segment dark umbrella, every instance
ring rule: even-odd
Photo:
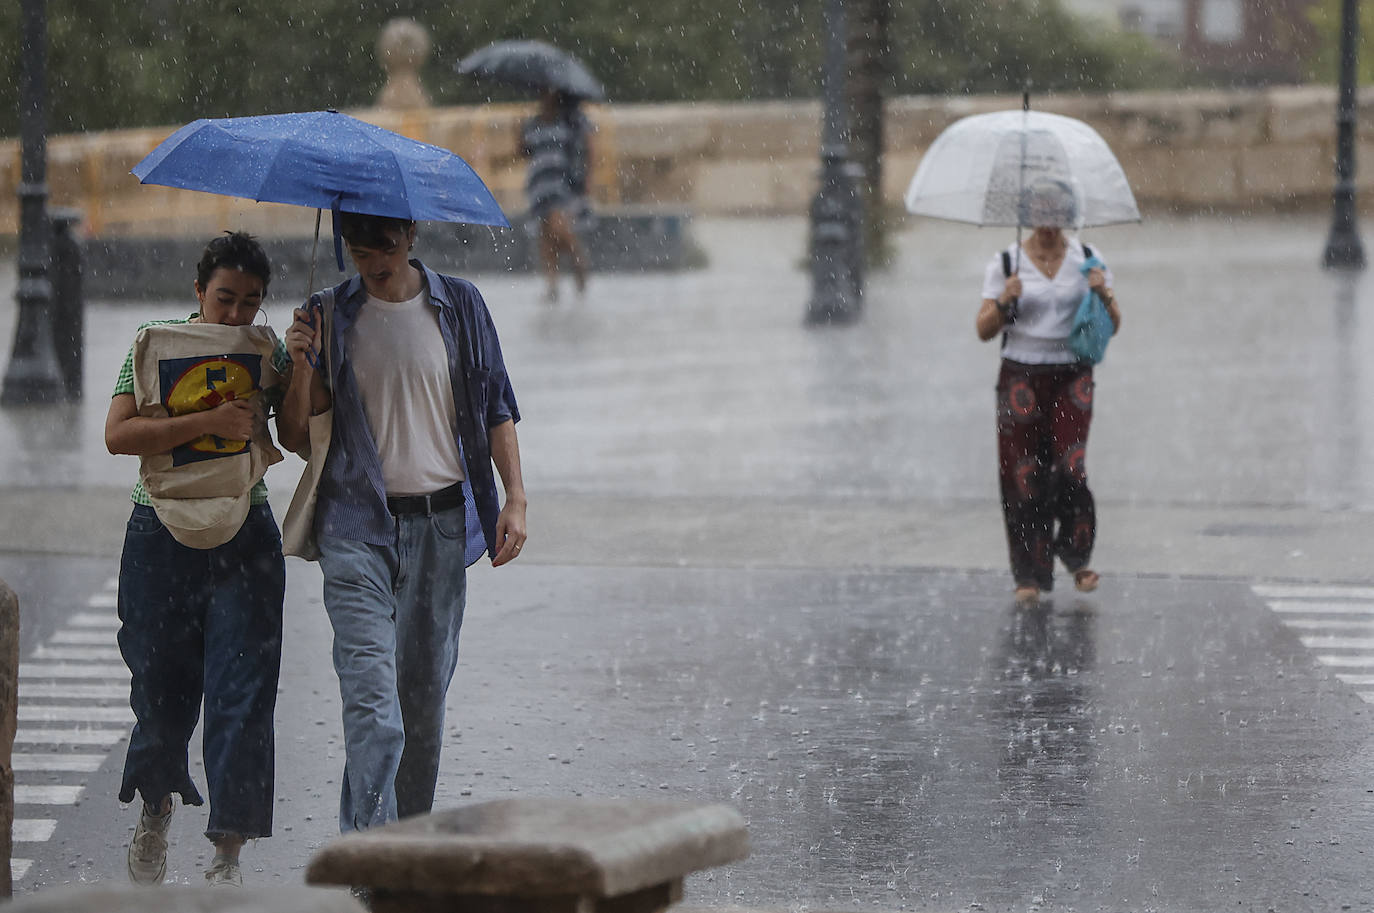
[[[606,98],[604,88],[579,60],[566,52],[543,42],[532,40],[507,40],[493,43],[469,55],[455,66],[460,74],[540,91],[551,89],[585,100],[602,101]]]

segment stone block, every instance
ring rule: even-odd
[[[12,901],[6,907],[7,913],[364,913],[364,907],[344,889],[285,886],[226,890],[201,886],[167,885],[154,889],[129,886],[114,887],[104,886],[58,887]]]
[[[381,828],[347,834],[318,851],[307,865],[307,884],[361,885],[371,890],[375,913],[395,913],[462,909],[474,913],[535,911],[643,913],[661,910],[680,899],[682,880],[689,873],[741,860],[748,854],[747,830],[742,817],[728,806],[628,800],[521,799],[486,802],[410,818]]]
[[[631,105],[616,108],[612,116],[608,117],[596,140],[611,148],[617,155],[638,158],[658,158],[673,157],[698,158],[712,154],[713,135],[711,125],[705,118],[688,115],[684,110],[665,110],[665,106],[647,105]]]
[[[797,102],[759,102],[715,107],[707,114],[714,136],[713,153],[717,158],[743,160],[792,158],[805,155],[817,155],[819,151],[822,113],[819,101]]]
[[[1267,138],[1269,142],[1281,144],[1328,141],[1335,136],[1336,92],[1333,87],[1325,86],[1273,87],[1266,92],[1269,110],[1269,120]]]
[[[1118,150],[1118,158],[1134,194],[1139,202],[1171,203],[1178,195],[1180,178],[1177,172],[1176,149],[1166,146],[1149,146]]]
[[[1334,182],[1333,169],[1329,154],[1318,142],[1269,144],[1239,149],[1240,191],[1242,197],[1256,202],[1282,204],[1329,193]]]
[[[1206,148],[1202,149],[1175,149],[1173,159],[1179,179],[1171,203],[1184,206],[1234,205],[1240,200],[1239,151],[1224,148]]]
[[[901,206],[907,189],[919,165],[922,155],[919,151],[898,153],[889,153],[884,158],[881,194],[884,201],[890,205]]]
[[[768,211],[774,204],[774,169],[768,161],[728,161],[706,160],[697,163],[693,183],[692,206],[699,211],[715,213],[735,213]]]
[[[772,211],[777,213],[800,214],[807,213],[818,188],[821,165],[818,154],[807,157],[799,157],[770,163],[773,186]]]

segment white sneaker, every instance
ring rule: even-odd
[[[144,804],[135,832],[128,849],[127,866],[129,877],[137,885],[157,885],[163,882],[166,874],[167,836],[174,805],[163,815],[149,814]]]
[[[208,885],[212,887],[242,887],[243,882],[239,862],[217,854],[213,859],[211,867],[205,871],[205,877]]]

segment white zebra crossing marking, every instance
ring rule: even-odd
[[[29,698],[69,699],[116,700],[128,702],[130,691],[127,679],[124,683],[88,684],[20,681],[19,696],[22,701]]]
[[[12,758],[12,769],[17,772],[41,771],[46,772],[98,772],[108,754],[72,753],[15,753]]]
[[[49,643],[54,644],[87,645],[94,645],[107,646],[116,643],[116,636],[108,631],[92,630],[64,630],[56,631],[49,639]]]
[[[1330,669],[1338,680],[1357,688],[1356,693],[1365,703],[1374,703],[1374,691],[1366,690],[1374,684],[1374,587],[1329,585],[1294,585],[1260,584],[1251,588],[1308,649],[1312,650],[1318,663]]]
[[[120,622],[115,612],[117,580],[113,579],[87,600],[86,610],[75,613],[65,626],[32,652],[19,666],[18,728],[11,765],[20,775],[14,789],[14,805],[51,808],[77,804],[86,784],[36,784],[23,782],[23,774],[63,772],[89,774],[100,770],[114,747],[127,739],[133,715],[128,706],[130,676],[116,644]],[[58,820],[46,818],[17,818],[13,823],[13,844],[42,843],[52,839]],[[16,882],[24,878],[32,867],[32,858],[11,858],[11,877]],[[33,699],[57,700],[57,704],[32,704]],[[75,751],[51,750],[73,746]],[[39,746],[38,751],[24,750],[28,746]]]
[[[22,819],[16,818],[13,823],[12,840],[16,843],[44,842],[50,839],[56,827],[57,822],[53,819]]]
[[[117,616],[112,614],[85,612],[80,612],[73,615],[69,620],[69,624],[77,627],[94,628],[118,629],[121,623]]]
[[[18,707],[18,720],[22,722],[39,722],[52,723],[75,722],[132,723],[135,719],[130,707],[111,707],[60,705],[25,705]]]
[[[62,646],[38,646],[30,657],[34,660],[57,661],[67,661],[122,662],[123,656],[117,647],[101,646]]]
[[[74,745],[111,747],[124,739],[128,734],[128,729],[123,727],[116,729],[89,728],[77,729],[63,729],[49,728],[35,729],[20,727],[15,736],[15,745]]]
[[[1286,599],[1284,598],[1316,600],[1333,598],[1346,599],[1374,600],[1374,587],[1347,586],[1271,585],[1260,584],[1252,587],[1253,591],[1262,598]]]
[[[72,805],[76,803],[84,789],[84,785],[28,785],[16,784],[14,788],[14,804],[19,805]]]
[[[118,679],[126,680],[130,677],[126,666],[120,665],[74,664],[70,663],[20,664],[19,675],[21,679],[87,678]]]

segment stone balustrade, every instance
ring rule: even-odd
[[[1240,90],[1053,95],[1036,98],[1036,108],[1081,118],[1096,127],[1118,155],[1141,204],[1149,208],[1273,209],[1325,202],[1333,185],[1335,89],[1312,86]],[[666,206],[703,215],[805,212],[817,180],[820,107],[817,101],[592,105],[588,113],[597,127],[591,192],[599,207]],[[313,231],[314,213],[307,210],[137,184],[128,170],[173,129],[168,127],[50,137],[48,149],[51,202],[84,210],[91,236],[203,236],[225,227],[241,227],[268,237],[304,236]],[[522,211],[523,160],[515,154],[516,132],[530,105],[356,110],[355,115],[401,133],[454,150],[472,163],[510,214]],[[924,151],[943,128],[964,115],[1018,106],[1012,96],[911,96],[888,99],[883,192],[896,206]],[[18,141],[0,141],[0,234],[17,232]],[[1360,118],[1367,123],[1374,114],[1374,88],[1360,95]],[[1359,190],[1374,189],[1374,166],[1358,171]],[[1360,143],[1357,161],[1374,162],[1374,139]]]

